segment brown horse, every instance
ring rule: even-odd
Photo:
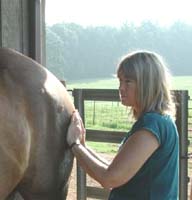
[[[66,199],[69,176],[71,172],[73,161],[73,156],[66,143],[66,138],[67,130],[74,107],[70,97],[65,88],[55,76],[36,62],[29,58],[11,49],[1,48],[0,51],[0,200],[13,199],[15,193],[19,194],[24,200],[61,200]]]

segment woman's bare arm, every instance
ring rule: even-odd
[[[130,180],[159,146],[158,142],[156,138],[153,134],[146,130],[140,130],[132,135],[126,142],[118,153],[113,160],[110,165],[103,162],[99,159],[82,145],[75,145],[72,150],[77,159],[82,167],[88,174],[99,182],[103,187],[108,188],[112,188],[117,187],[125,183]]]

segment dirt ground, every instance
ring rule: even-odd
[[[77,194],[76,180],[77,182],[76,177],[76,159],[74,162],[73,169],[71,175],[69,187],[68,193],[67,200],[75,200],[77,199],[76,192]],[[87,185],[90,186],[101,187],[99,183],[98,183],[88,176],[87,177]],[[113,155],[111,154],[107,155],[109,154],[100,154],[102,153],[98,154],[102,156],[107,160],[110,161],[112,159]],[[88,200],[94,200],[96,199],[88,198]]]

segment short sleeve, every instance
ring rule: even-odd
[[[139,119],[137,123],[134,125],[133,129],[133,133],[139,130],[144,129],[152,133],[157,139],[159,144],[161,145],[163,142],[165,135],[161,134],[163,133],[161,132],[166,133],[166,131],[164,131],[165,127],[165,122],[163,118],[160,114],[148,113],[147,113]]]

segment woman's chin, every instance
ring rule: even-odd
[[[127,102],[122,100],[121,99],[121,104],[125,106],[128,106]]]

